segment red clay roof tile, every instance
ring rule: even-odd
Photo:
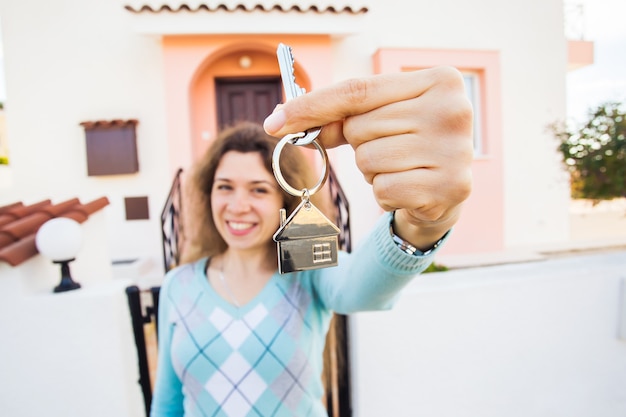
[[[114,119],[112,120],[107,120],[87,121],[79,123],[82,126],[87,130],[97,128],[105,128],[120,127],[133,126],[139,123],[137,119],[130,119],[126,120],[118,119]]]
[[[36,255],[38,252],[35,242],[36,234],[32,234],[0,250],[0,261],[4,261],[8,263],[12,266],[16,266]]]
[[[37,211],[44,207],[48,207],[51,203],[50,200],[44,200],[37,203],[27,206],[26,206],[21,202],[14,203],[0,208],[0,228],[9,223],[17,219],[21,218]]]
[[[35,243],[36,234],[41,225],[51,218],[60,217],[66,217],[71,218],[81,223],[87,220],[89,216],[109,204],[109,200],[105,196],[83,204],[76,198],[64,201],[55,205],[51,204],[50,200],[44,200],[32,205],[26,206],[21,202],[14,203],[0,208],[0,261],[4,261],[13,266],[17,266],[38,253]]]
[[[282,2],[277,0],[273,2],[260,0],[255,3],[249,2],[223,2],[217,3],[208,1],[202,2],[193,1],[188,3],[183,1],[166,1],[145,0],[141,1],[131,1],[123,7],[128,10],[134,13],[149,12],[153,13],[166,12],[176,12],[185,11],[196,12],[201,10],[210,12],[223,11],[233,12],[238,11],[250,12],[254,11],[267,12],[271,11],[307,13],[306,12],[339,14],[340,13],[355,14],[368,13],[368,8],[363,5],[345,5],[345,2],[341,5],[328,4],[329,2],[321,6],[313,2],[307,5]]]
[[[18,219],[4,226],[0,229],[0,233],[11,235],[16,241],[39,229],[40,226],[48,220],[54,217],[53,216],[42,211],[43,212],[34,213],[20,219]]]

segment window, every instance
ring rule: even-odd
[[[472,105],[474,112],[474,155],[482,160],[494,157],[499,158],[501,150],[501,89],[499,51],[468,50],[380,48],[373,56],[374,72],[379,73],[420,70],[437,66],[444,65],[455,67],[463,74],[467,95]]]
[[[313,244],[313,264],[332,262],[332,256],[331,247],[330,243],[320,243],[316,244]]]
[[[474,155],[479,156],[484,154],[481,122],[482,104],[480,93],[480,74],[476,72],[469,72],[463,71],[463,77],[468,98],[474,110],[474,124],[473,128],[474,146]]]

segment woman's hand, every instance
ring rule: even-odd
[[[345,81],[326,88],[316,90],[291,100],[280,106],[266,120],[264,126],[268,133],[277,137],[319,126],[323,128],[318,140],[328,148],[347,143],[354,148],[357,165],[373,189],[378,204],[386,211],[396,210],[394,232],[420,249],[427,249],[443,236],[458,220],[462,203],[469,195],[471,188],[471,165],[473,157],[472,122],[472,108],[466,96],[462,75],[451,67],[438,67],[420,71],[378,75]]]

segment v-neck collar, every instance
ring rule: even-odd
[[[267,292],[271,291],[276,284],[276,281],[279,277],[277,269],[260,291],[250,300],[246,303],[238,307],[230,301],[222,297],[214,288],[209,281],[207,272],[210,261],[210,257],[206,257],[196,262],[196,278],[200,280],[202,288],[204,289],[211,300],[234,317],[240,318],[253,309],[259,302],[259,300],[265,298]]]

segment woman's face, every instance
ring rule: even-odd
[[[217,229],[230,249],[245,250],[267,250],[268,245],[279,226],[280,219],[279,211],[283,206],[283,195],[273,175],[265,169],[260,153],[254,152],[243,153],[229,150],[222,158],[216,170],[211,194],[212,216]]]

